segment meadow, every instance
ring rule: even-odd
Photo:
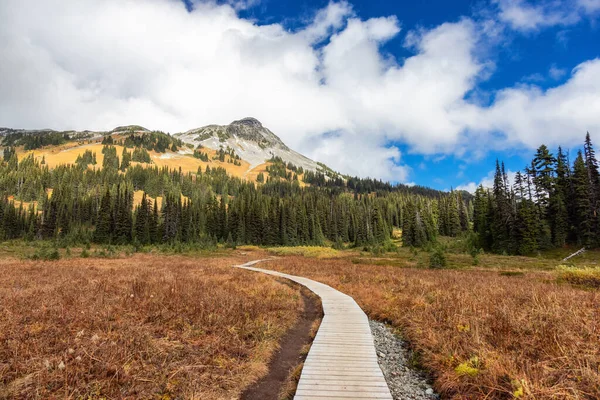
[[[302,304],[298,290],[261,275],[230,268],[246,260],[244,256],[217,256],[200,258],[137,254],[126,258],[73,258],[50,262],[24,260],[13,257],[0,258],[0,398],[152,398],[229,399],[237,397],[243,389],[266,373],[269,360],[282,336],[293,324]]]
[[[209,249],[150,247],[137,254],[132,246],[55,249],[37,243],[13,242],[0,243],[0,307],[0,398],[185,398],[234,398],[267,373],[269,362],[282,337],[293,325],[303,306],[299,291],[268,276],[235,270],[230,266],[250,260],[276,257],[260,266],[314,279],[352,296],[371,318],[390,324],[412,349],[412,365],[429,375],[442,398],[455,399],[600,399],[600,293],[597,288],[599,252],[590,251],[560,267],[560,259],[572,251],[565,249],[532,257],[513,257],[479,253],[476,260],[461,251],[457,240],[446,243],[447,268],[429,269],[430,252],[402,247],[392,252],[368,252],[357,249],[338,250],[322,247],[276,247],[239,246],[236,250],[219,247]],[[53,257],[38,257],[56,249],[58,261],[39,261]]]
[[[419,267],[423,253],[406,257],[394,255],[374,257],[351,253],[345,258],[321,259],[291,256],[270,261],[262,267],[310,278],[327,284],[353,297],[371,318],[391,324],[413,349],[413,365],[431,374],[436,390],[446,399],[501,399],[520,398],[543,399],[600,399],[600,292],[592,288],[572,285],[563,279],[564,270],[549,271],[550,259],[513,257],[510,265],[506,257],[489,255],[481,259],[479,267],[469,267],[466,261],[460,265],[461,255],[448,255],[455,268],[437,270]]]

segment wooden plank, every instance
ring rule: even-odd
[[[389,389],[379,365],[367,316],[352,298],[322,283],[305,278],[268,270],[252,267],[262,260],[257,260],[237,267],[288,279],[305,286],[321,298],[324,314],[320,327],[310,349],[302,370],[295,398],[297,400],[366,399],[392,399]]]
[[[295,398],[301,398],[305,396],[309,398],[318,397],[334,397],[332,398],[349,396],[354,399],[387,399],[391,400],[392,398],[390,394],[388,388],[387,393],[377,392],[368,392],[356,390],[339,391],[317,390],[297,390]]]
[[[302,383],[311,387],[316,387],[327,386],[327,387],[344,386],[384,387],[387,388],[387,383],[377,379],[366,379],[358,380],[353,378],[351,379],[330,379],[326,380],[318,379],[313,379],[310,377],[306,377]]]

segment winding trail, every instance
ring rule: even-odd
[[[252,266],[265,260],[256,260],[236,267],[285,278],[305,286],[321,298],[324,316],[305,362],[294,399],[301,400],[369,399],[392,399],[388,386],[379,365],[367,316],[351,297],[336,290],[327,285],[306,278],[254,267]]]

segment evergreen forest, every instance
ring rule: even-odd
[[[163,243],[215,243],[267,245],[324,245],[393,248],[392,238],[401,234],[403,246],[422,247],[436,242],[438,236],[465,237],[473,248],[498,253],[525,255],[569,244],[594,247],[600,245],[600,175],[594,150],[588,133],[583,149],[571,164],[568,154],[560,148],[555,155],[544,145],[539,147],[532,162],[510,182],[503,164],[497,161],[493,188],[479,187],[474,196],[464,191],[442,192],[418,186],[394,185],[376,180],[347,177],[320,172],[304,171],[280,160],[274,160],[267,179],[262,174],[253,182],[228,175],[224,168],[209,166],[194,173],[152,165],[147,150],[164,149],[181,145],[154,134],[144,138],[129,137],[120,158],[110,139],[103,139],[103,165],[97,165],[96,154],[88,151],[82,154],[74,165],[60,165],[52,169],[31,155],[20,158],[13,146],[4,146],[0,175],[0,239],[59,240],[69,243],[130,244],[145,245]],[[240,159],[235,154],[225,153],[234,161]]]

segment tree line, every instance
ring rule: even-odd
[[[363,193],[370,181],[353,181],[363,189],[356,190],[349,186],[337,187],[301,186],[297,180],[271,179],[264,183],[251,182],[228,175],[224,168],[208,168],[190,172],[147,164],[131,164],[138,147],[131,151],[124,149],[120,159],[114,146],[107,144],[103,148],[103,168],[86,168],[97,160],[94,153],[85,152],[74,165],[62,165],[52,168],[38,162],[32,154],[19,160],[15,152],[6,152],[7,158],[0,165],[0,239],[22,238],[27,240],[42,239],[121,244],[137,243],[142,244],[188,242],[222,242],[265,245],[321,245],[329,243],[368,247],[390,245],[395,229],[402,229],[404,244],[408,246],[421,246],[441,235],[457,236],[469,229],[473,205],[460,191],[429,196],[402,190],[385,190]]]
[[[513,182],[509,182],[504,164],[497,162],[492,189],[486,189],[481,186],[476,191],[474,201],[473,229],[478,235],[478,243],[481,248],[498,253],[526,255],[539,251],[569,245],[596,247],[600,246],[600,177],[598,163],[589,133],[587,133],[582,151],[578,151],[574,161],[570,162],[568,153],[559,147],[555,156],[546,145],[541,145],[537,150],[530,164],[516,174]]]

